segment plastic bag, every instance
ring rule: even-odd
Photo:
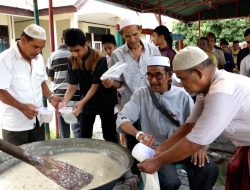
[[[54,108],[50,107],[41,107],[38,109],[38,113],[37,117],[39,122],[42,123],[50,123],[52,121]]]
[[[132,152],[132,156],[138,160],[139,162],[143,162],[146,158],[147,159],[154,156],[154,150],[147,146],[142,143],[137,143],[133,149]],[[149,174],[141,172],[142,177],[144,184],[144,190],[160,190],[159,178],[158,177],[158,172],[156,172],[153,174]]]
[[[73,108],[71,107],[64,107],[59,110],[59,111],[61,114],[65,122],[69,124],[73,124],[78,122],[76,117],[75,116],[72,112]]]
[[[126,68],[127,67],[127,63],[119,62],[116,63],[116,64],[111,67],[102,75],[100,79],[102,80],[111,79],[109,78],[119,80],[123,72]]]
[[[149,174],[142,172],[141,171],[141,175],[144,183],[144,190],[160,190],[159,178],[158,177],[158,172],[156,172],[153,174]]]

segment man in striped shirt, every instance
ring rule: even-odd
[[[68,58],[71,54],[67,47],[64,43],[64,36],[65,30],[64,30],[61,38],[62,44],[58,49],[49,56],[47,64],[48,74],[49,79],[54,83],[53,88],[54,94],[58,96],[63,98],[66,91],[69,86],[68,81],[68,70],[67,72],[69,60]],[[61,138],[69,138],[70,136],[70,124],[66,123],[60,114],[59,116],[58,114],[59,133]],[[77,138],[80,137],[80,128],[78,123],[76,124],[71,124],[71,128],[75,137]],[[73,97],[67,106],[73,107],[73,106],[75,102],[80,100],[80,99],[79,89],[78,91]]]

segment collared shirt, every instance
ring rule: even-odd
[[[155,107],[152,101],[151,96],[147,87],[142,87],[136,90],[129,101],[118,115],[117,122],[117,131],[122,132],[120,128],[121,124],[128,121],[132,123],[139,119],[142,127],[142,131],[146,133],[151,134],[156,138],[156,143],[157,145],[163,142],[167,138],[172,135],[175,130],[178,127],[174,124]],[[170,90],[163,93],[164,94],[155,93],[156,97],[157,97],[160,104],[167,109],[173,113],[180,122],[181,124],[185,122],[187,118],[190,114],[194,104],[192,99],[183,88],[171,86]]]
[[[201,96],[197,96],[196,102],[192,113],[186,122],[191,123],[196,123],[194,127],[191,132],[187,135],[187,139],[195,143],[203,145],[207,145],[211,143],[222,133],[230,139],[237,146],[249,146],[250,144],[250,85],[250,79],[244,76],[232,73],[227,72],[224,70],[217,70],[215,73],[215,77],[211,84],[209,89],[208,94],[203,97]]]
[[[31,65],[23,58],[18,48],[16,43],[14,46],[5,51],[0,54],[0,74],[1,78],[0,83],[0,89],[6,90],[18,101],[22,103],[26,103],[33,104],[39,108],[43,106],[42,99],[42,92],[41,83],[47,79],[44,61],[43,60],[42,55],[39,54],[36,58],[31,60]],[[35,116],[31,121],[20,111],[14,107],[8,105],[1,102],[2,106],[1,115],[2,113],[1,127],[6,130],[13,131],[23,131],[33,129],[36,121]]]
[[[116,49],[113,53],[110,61],[110,65],[114,65],[115,63],[120,62],[127,63],[128,65],[126,70],[124,71],[120,80],[123,84],[121,88],[119,89],[118,90],[121,95],[121,104],[123,105],[128,101],[135,90],[140,87],[145,85],[146,77],[145,79],[145,74],[147,70],[147,59],[151,56],[157,55],[161,55],[157,47],[152,44],[146,43],[142,43],[144,48],[140,57],[139,62],[135,59],[133,55],[129,49],[128,45],[126,44]]]
[[[87,114],[101,114],[106,113],[111,110],[114,110],[114,107],[117,102],[116,90],[112,88],[110,89],[105,88],[102,84],[100,79],[104,72],[105,73],[108,69],[106,59],[106,57],[102,56],[96,57],[96,55],[99,55],[98,50],[89,48],[87,55],[85,55],[82,59],[83,64],[84,66],[86,61],[93,60],[93,57],[94,58],[98,60],[97,62],[94,70],[87,70],[83,65],[83,69],[74,69],[73,71],[72,64],[70,64],[68,68],[69,76],[69,83],[72,85],[79,85],[80,89],[81,96],[83,97],[88,93],[90,89],[93,84],[98,84],[99,86],[97,91],[96,92],[85,105],[83,109],[82,113]]]

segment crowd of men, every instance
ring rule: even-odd
[[[236,147],[236,151],[228,165],[226,185],[226,190],[249,190],[250,146],[250,79],[246,76],[250,76],[250,28],[246,29],[244,36],[248,47],[239,50],[239,41],[234,41],[231,50],[228,42],[222,38],[220,42],[220,47],[216,46],[216,35],[211,32],[198,40],[197,47],[189,46],[177,52],[172,48],[173,44],[171,33],[168,28],[162,25],[155,28],[152,34],[152,43],[146,43],[141,40],[142,28],[138,19],[134,18],[120,20],[120,33],[125,41],[124,45],[117,47],[114,35],[103,35],[103,48],[106,54],[90,47],[82,30],[74,28],[64,29],[61,40],[61,47],[49,56],[47,63],[47,74],[41,53],[46,41],[46,33],[43,28],[35,24],[27,26],[14,46],[0,54],[1,77],[0,84],[0,98],[2,106],[1,124],[3,135],[3,139],[17,145],[38,141],[45,140],[43,124],[37,117],[39,110],[42,105],[42,98],[46,97],[56,109],[61,138],[70,138],[70,127],[76,138],[92,138],[93,126],[96,116],[100,116],[104,140],[119,143],[120,134],[125,134],[127,147],[131,152],[136,143],[141,142],[155,150],[154,157],[133,165],[132,172],[140,177],[140,172],[153,173],[158,170],[161,190],[178,190],[181,184],[176,172],[176,162],[186,166],[190,190],[211,190],[216,182],[218,175],[218,170],[214,162],[207,156],[206,147],[214,141],[222,133],[233,142]],[[119,77],[101,80],[101,76],[119,62],[128,64]],[[57,110],[68,106],[73,107],[73,113],[77,118],[77,123],[68,125]],[[46,83],[47,78],[53,82],[53,91],[49,89]],[[118,114],[113,111],[116,106]]]

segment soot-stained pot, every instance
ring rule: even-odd
[[[111,159],[116,162],[120,165],[124,166],[123,172],[107,183],[95,188],[95,190],[112,190],[115,184],[131,167],[133,162],[133,158],[132,158],[130,153],[123,147],[117,144],[105,141],[99,140],[79,138],[80,139],[59,139],[44,141],[36,142],[20,146],[29,152],[35,155],[54,155],[62,153],[75,152],[86,152],[102,154],[109,157]],[[0,152],[0,176],[4,172],[20,163],[21,161],[13,157],[2,152]]]

